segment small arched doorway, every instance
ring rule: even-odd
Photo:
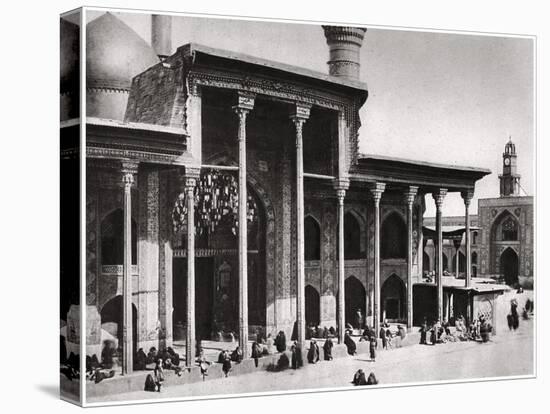
[[[356,325],[356,320],[357,310],[360,310],[364,321],[366,320],[366,291],[362,283],[354,276],[349,276],[345,281],[345,323],[349,323],[355,327]]]
[[[320,296],[317,290],[311,285],[306,285],[305,290],[305,318],[307,326],[318,326],[320,323]]]
[[[459,251],[458,253],[459,255],[459,273],[464,273],[466,268],[466,257],[463,253]],[[453,261],[452,268],[455,273],[456,271],[456,253],[453,257]]]
[[[519,264],[519,260],[517,254],[511,247],[507,247],[503,252],[500,257],[500,274],[504,279],[506,284],[510,286],[515,286],[518,282]]]
[[[320,260],[320,225],[314,218],[310,216],[306,216],[304,222],[304,236],[305,240],[304,247],[304,257],[306,261],[313,260]]]
[[[405,303],[405,286],[402,280],[394,273],[383,283],[381,291],[381,299],[383,320],[384,319],[391,321],[398,321],[404,319]]]
[[[124,330],[123,321],[123,298],[120,294],[106,302],[103,306],[100,313],[101,319],[101,325],[103,329],[118,339],[118,348],[123,349],[123,334]],[[132,333],[133,347],[134,355],[137,351],[137,310],[135,304],[132,303]]]

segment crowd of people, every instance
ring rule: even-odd
[[[475,341],[488,342],[493,328],[484,315],[480,314],[468,324],[464,317],[460,314],[454,321],[454,332],[451,328],[450,322],[445,318],[442,323],[438,320],[434,321],[432,324],[428,324],[427,319],[424,319],[422,326],[420,328],[420,344],[428,345],[434,345],[448,342],[465,341]]]

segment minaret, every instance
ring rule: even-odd
[[[172,28],[172,17],[168,15],[152,15],[151,28],[151,45],[161,60],[163,60],[172,54],[171,46]]]
[[[510,136],[508,143],[506,143],[504,153],[502,154],[503,160],[503,173],[499,175],[500,185],[500,197],[515,196],[519,196],[519,185],[521,176],[517,172],[517,157],[515,145],[512,141]]]
[[[360,60],[360,49],[367,29],[365,28],[338,26],[323,26],[324,32],[329,49],[329,61],[327,62],[329,67],[329,74],[333,76],[346,78],[352,80],[359,80]]]

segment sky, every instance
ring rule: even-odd
[[[454,165],[488,168],[493,173],[477,182],[471,214],[477,213],[477,198],[499,197],[499,175],[502,170],[502,153],[510,135],[518,153],[518,171],[521,175],[522,194],[533,195],[535,186],[534,91],[534,43],[532,38],[460,33],[430,32],[369,26],[361,50],[360,79],[368,84],[369,98],[361,109],[360,152]],[[328,50],[322,29],[319,25],[176,16],[172,24],[172,49],[190,42],[243,53],[327,73]],[[114,13],[146,40],[150,41],[150,14]],[[464,206],[459,194],[453,193],[446,196],[443,215],[464,215]],[[436,213],[433,199],[426,197],[426,217]],[[102,13],[88,11],[87,20],[91,21]]]

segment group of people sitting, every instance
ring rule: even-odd
[[[353,380],[350,382],[356,386],[369,385],[374,385],[378,384],[378,380],[377,380],[375,375],[372,371],[367,378],[364,371],[360,368],[354,375]]]
[[[455,318],[454,325],[455,329],[452,333],[451,325],[447,319],[444,319],[442,324],[438,319],[429,326],[425,318],[420,330],[421,335],[420,340],[420,344],[428,344],[428,334],[429,336],[429,344],[433,345],[441,343],[472,340],[485,342],[489,341],[490,335],[492,331],[492,326],[483,315],[480,315],[469,324],[466,321],[464,317],[461,315]]]
[[[154,363],[155,365],[160,361],[163,369],[173,370],[179,376],[181,376],[182,370],[180,363],[182,359],[179,354],[174,351],[172,347],[169,347],[159,350],[152,346],[146,355],[142,348],[139,348],[134,358],[134,370],[146,370],[147,366]]]

